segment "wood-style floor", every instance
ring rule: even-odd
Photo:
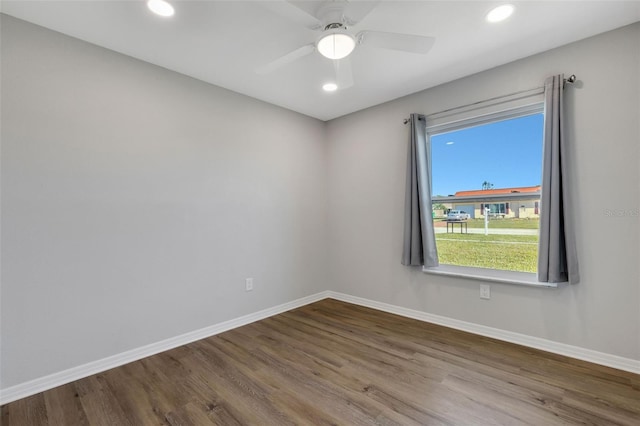
[[[47,391],[2,407],[2,425],[199,425],[290,425],[372,425],[519,425],[587,424],[592,425],[640,425],[640,376],[357,306],[328,299]]]

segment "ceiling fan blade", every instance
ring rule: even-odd
[[[309,15],[319,20],[323,19],[320,12],[323,6],[327,3],[327,1],[313,0],[295,1],[297,0],[285,0],[285,3],[287,3],[291,6],[293,6],[304,13]],[[338,0],[340,1],[330,3],[341,3],[346,0]]]
[[[344,12],[344,16],[346,20],[345,24],[350,25],[354,25],[358,23],[364,19],[367,15],[377,7],[380,1],[349,1],[346,5]]]
[[[314,0],[313,1],[307,0],[302,1],[290,0],[286,2],[294,6],[302,12],[315,18],[324,25],[331,23],[343,23],[350,26],[359,22],[367,16],[380,2],[379,0],[373,1],[363,1],[359,0],[355,1],[341,0],[324,1]]]
[[[312,44],[308,44],[294,50],[278,58],[271,62],[261,66],[255,70],[256,73],[262,75],[269,73],[288,64],[297,60],[314,52],[316,47]]]
[[[321,22],[304,8],[298,7],[292,2],[284,1],[260,1],[255,3],[263,8],[268,10],[271,12],[288,20],[299,24],[304,27],[314,30],[321,28],[322,26]]]
[[[408,52],[422,54],[426,54],[432,47],[436,38],[423,36],[407,34],[392,33],[376,31],[367,31],[358,32],[357,38],[359,42],[368,46]]]
[[[353,71],[352,71],[350,58],[348,57],[338,60],[334,60],[334,68],[336,76],[336,81],[339,90],[346,89],[354,85]]]

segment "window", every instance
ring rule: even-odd
[[[446,117],[428,117],[427,130],[430,142],[432,171],[432,204],[450,210],[464,211],[470,217],[463,221],[465,226],[447,226],[452,219],[443,214],[433,216],[438,256],[441,267],[435,269],[459,268],[481,277],[489,271],[506,271],[510,273],[534,275],[537,271],[540,186],[542,171],[542,151],[544,118],[542,100],[537,94],[490,105],[481,105],[465,111],[456,111]]]
[[[481,210],[481,214],[485,215],[484,214],[486,208],[490,216],[496,216],[504,218],[504,217],[509,215],[510,211],[509,210],[509,203],[507,202],[505,203],[501,203],[485,204],[483,209]]]

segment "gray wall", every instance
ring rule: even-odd
[[[640,74],[640,28],[638,24],[325,123],[269,105],[5,16],[2,20],[2,297],[1,388],[7,387],[289,301],[327,289],[640,360],[639,216],[608,215],[606,210],[638,212],[639,202],[639,79],[624,80]],[[558,72],[576,73],[582,82],[567,91],[574,123],[571,141],[572,189],[583,283],[556,290],[493,284],[491,301],[479,300],[478,282],[427,275],[400,265],[407,129],[401,122],[411,112],[429,113],[510,92],[539,86],[544,76]],[[255,291],[244,292],[245,277],[255,277]]]
[[[245,97],[133,59],[2,15],[2,353],[2,388],[7,387],[325,290],[326,180],[325,123]],[[255,277],[255,291],[244,292],[244,278]]]
[[[640,230],[638,213],[640,189],[639,163],[640,23],[503,66],[331,121],[328,128],[329,155],[328,172],[329,183],[330,269],[329,282],[334,290],[378,301],[634,359],[640,359],[640,286],[639,282]],[[580,82],[566,91],[572,125],[570,129],[571,194],[576,207],[570,214],[577,228],[582,283],[555,290],[492,283],[491,301],[479,300],[479,282],[462,279],[429,275],[400,265],[403,223],[404,175],[408,130],[401,122],[413,111],[426,114],[512,92],[541,86],[545,76],[562,72],[576,74]]]

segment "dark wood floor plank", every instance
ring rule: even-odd
[[[46,408],[48,416],[48,422],[51,424],[68,424],[72,425],[85,426],[89,425],[89,421],[87,418],[81,403],[75,384],[71,383],[66,385],[60,386],[49,391],[43,394],[45,398]]]
[[[177,408],[186,404],[191,401],[190,388],[184,385],[181,380],[175,380],[174,377],[181,377],[174,369],[173,363],[166,362],[168,358],[156,355],[118,368],[122,373],[131,379],[127,382],[121,382],[120,387],[129,387],[129,394],[137,395],[140,400],[140,404],[137,408],[143,418],[158,419],[154,424],[167,425],[166,415]]]
[[[321,301],[74,382],[3,406],[1,412],[2,426],[149,425],[356,425],[640,425],[640,376],[634,374],[402,317],[330,299]]]
[[[138,377],[129,373],[130,369],[121,368],[117,368],[104,373],[105,380],[116,397],[120,405],[125,412],[130,414],[132,423],[136,425],[168,425],[164,414],[171,406],[165,403],[164,408],[158,406],[153,397],[157,392],[151,392],[140,382]]]
[[[243,367],[240,363],[236,364],[234,360],[226,357],[205,339],[192,345],[198,349],[194,352],[193,363],[193,369],[211,378],[208,385],[226,401],[232,402],[239,409],[238,417],[247,423],[256,424],[264,424],[269,421],[276,422],[281,425],[293,424],[292,422],[270,402],[269,397],[270,389],[268,385],[245,374]]]
[[[339,386],[317,378],[313,373],[303,366],[294,364],[286,355],[280,352],[273,353],[270,348],[266,347],[256,352],[255,356],[270,366],[269,371],[260,371],[263,377],[267,375],[278,380],[282,384],[281,388],[285,385],[291,386],[295,390],[296,394],[308,401],[312,401],[317,406],[334,413],[347,424],[359,425],[372,424],[372,419],[380,414],[380,410],[366,403],[360,396],[346,389],[340,389]]]
[[[412,374],[416,372],[411,370],[410,365],[404,362],[411,358],[404,355],[400,357],[396,356],[392,348],[388,350],[384,350],[379,348],[373,349],[360,343],[361,336],[352,335],[346,336],[342,333],[335,333],[330,336],[326,336],[325,341],[329,348],[335,353],[339,354],[343,364],[349,363],[349,368],[367,370],[371,370],[381,377],[387,376],[395,379],[404,380],[410,380]],[[302,334],[315,335],[318,331],[308,324],[308,320],[306,318],[301,321],[287,321],[287,333],[291,333],[293,329],[298,329]],[[429,374],[427,369],[420,369],[419,374]],[[444,376],[436,375],[436,380],[440,379]],[[408,369],[401,367],[407,365]],[[308,351],[305,346],[304,352]]]
[[[41,393],[15,402],[11,404],[3,406],[2,421],[2,426],[35,426],[48,425],[49,423],[44,395]]]
[[[287,389],[283,389],[273,394],[273,402],[281,410],[286,413],[295,424],[307,424],[317,426],[328,426],[344,424],[340,417],[335,415],[332,411],[328,411],[314,401],[304,398],[304,395],[300,395],[292,390]]]
[[[105,384],[102,373],[75,382],[79,397],[85,413],[91,425],[104,426],[114,425],[131,426],[135,425],[130,419],[131,413],[125,413],[119,403],[116,397]]]
[[[199,402],[190,402],[167,414],[166,418],[171,426],[204,426],[220,424],[221,419],[209,415],[211,411],[206,404]]]

